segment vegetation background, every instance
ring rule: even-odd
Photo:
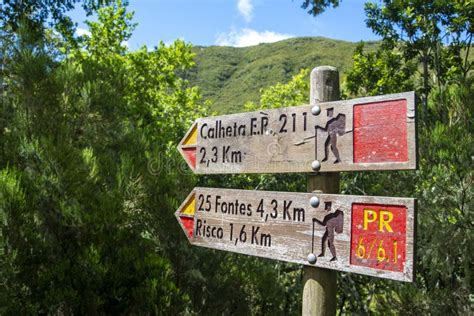
[[[339,272],[338,314],[472,314],[474,306],[472,273],[474,266],[473,171],[474,167],[472,45],[474,5],[471,1],[436,1],[402,0],[366,4],[367,25],[384,39],[377,43],[356,44],[319,38],[303,38],[246,48],[214,47],[194,47],[182,42],[130,51],[122,44],[134,31],[133,13],[127,12],[127,3],[119,0],[60,0],[47,2],[39,0],[4,0],[0,12],[1,103],[0,114],[0,315],[23,314],[105,314],[300,315],[301,297],[301,266],[189,246],[172,214],[194,185],[270,190],[305,191],[305,175],[280,175],[192,176],[175,147],[196,116],[304,104],[308,99],[308,69],[323,64],[335,65],[343,72],[343,98],[415,90],[418,96],[420,169],[406,172],[343,173],[341,193],[414,197],[418,198],[416,283],[407,284]],[[77,2],[89,13],[98,15],[98,22],[89,22],[90,36],[74,36],[74,25],[67,14]],[[302,6],[315,16],[329,6],[338,6],[339,0],[304,0]]]

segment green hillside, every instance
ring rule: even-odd
[[[338,68],[342,75],[351,67],[352,61],[351,57],[357,43],[329,39],[318,37],[303,37],[290,39],[274,43],[262,44],[255,46],[242,48],[214,46],[208,47],[195,47],[197,67],[189,74],[191,83],[200,87],[204,98],[212,101],[212,110],[221,113],[231,113],[241,111],[242,105],[248,101],[258,101],[259,89],[281,82],[286,82],[302,68],[311,68],[321,65],[332,65]],[[373,49],[377,46],[376,42],[366,43],[366,49]]]

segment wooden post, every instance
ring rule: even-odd
[[[337,276],[336,271],[320,268],[308,266],[304,266],[303,271],[303,288],[302,311],[302,315],[335,315],[336,309]],[[336,68],[328,66],[321,66],[313,69],[310,78],[310,104],[314,105],[320,102],[333,101],[339,100],[340,96],[339,81],[339,74]],[[319,173],[317,174],[308,176],[307,185],[308,192],[335,193],[339,193],[339,173]]]

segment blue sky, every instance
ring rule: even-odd
[[[330,8],[324,13],[317,17],[310,16],[301,7],[302,0],[130,0],[129,10],[135,11],[134,19],[138,24],[131,39],[127,43],[132,50],[144,45],[154,47],[161,39],[166,43],[170,43],[177,39],[181,39],[196,45],[250,46],[263,42],[272,42],[290,37],[313,36],[321,36],[349,41],[372,40],[379,39],[365,26],[364,3],[368,0],[343,0],[341,5],[335,9]],[[72,17],[79,25],[79,33],[85,33],[87,28],[83,22],[86,18],[81,9],[72,12]]]

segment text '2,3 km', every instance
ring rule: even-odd
[[[325,172],[360,170],[390,170],[415,169],[417,159],[415,129],[415,100],[413,92],[403,93],[341,101],[327,102],[312,106],[299,106],[197,119],[177,147],[192,170],[198,174],[255,173],[312,172],[318,171]]]

